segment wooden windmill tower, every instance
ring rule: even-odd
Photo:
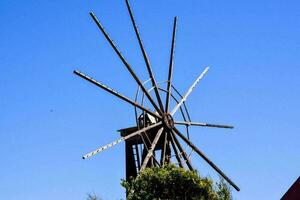
[[[104,36],[116,53],[126,68],[138,85],[138,89],[134,100],[131,99],[119,93],[105,85],[77,70],[74,71],[75,74],[135,107],[136,126],[119,130],[121,138],[115,141],[85,155],[83,159],[93,156],[113,146],[125,141],[126,157],[126,176],[127,180],[131,176],[135,177],[139,171],[143,171],[146,167],[157,166],[162,166],[171,162],[176,163],[181,167],[186,167],[190,170],[194,170],[190,159],[190,155],[187,154],[181,143],[182,142],[201,157],[231,185],[239,192],[238,186],[234,183],[197,147],[189,140],[188,126],[198,126],[220,128],[233,128],[232,126],[193,122],[191,121],[185,102],[196,86],[209,70],[208,66],[194,82],[185,94],[181,95],[175,87],[172,81],[173,71],[173,62],[177,22],[177,17],[174,18],[174,22],[170,58],[168,77],[167,81],[160,83],[157,82],[152,71],[151,65],[147,56],[128,0],[126,2],[130,17],[147,69],[150,79],[142,82],[136,74],[131,66],[120,52],[95,15],[90,13],[92,18]],[[174,120],[173,116],[179,110],[183,120],[179,121]],[[176,126],[184,125],[186,128],[186,133],[182,133]],[[170,105],[173,101],[175,105],[171,110]],[[146,88],[147,83],[151,85],[151,88]],[[145,100],[150,105],[146,106]]]

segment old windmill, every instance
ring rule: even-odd
[[[196,152],[200,156],[215,170],[231,185],[239,192],[238,186],[234,183],[201,151],[189,140],[188,126],[197,126],[221,128],[234,128],[231,126],[192,122],[185,104],[186,100],[198,83],[208,71],[208,67],[203,71],[184,95],[181,95],[172,83],[173,69],[173,62],[177,22],[177,17],[174,18],[173,33],[172,38],[168,76],[168,80],[162,83],[158,83],[155,79],[149,60],[144,48],[130,5],[128,0],[125,0],[130,17],[150,78],[149,80],[142,82],[116,46],[95,15],[90,13],[92,18],[100,30],[138,85],[138,89],[134,100],[131,99],[119,93],[114,90],[79,71],[75,70],[74,73],[80,77],[99,87],[117,97],[130,104],[135,107],[136,126],[119,130],[122,137],[115,141],[85,155],[83,159],[93,156],[113,146],[125,141],[126,159],[126,176],[127,180],[131,176],[136,176],[138,172],[148,167],[155,166],[162,166],[167,163],[175,162],[181,167],[186,167],[190,170],[194,170],[190,160],[190,155],[186,153],[186,149],[182,146],[178,137],[184,142],[186,146],[190,148],[192,152]],[[182,121],[176,121],[172,118],[177,111],[181,111]],[[186,126],[185,135],[174,125],[182,125]],[[170,109],[171,101],[175,105],[173,109]],[[151,88],[145,87],[151,82]],[[147,99],[149,106],[146,106]]]

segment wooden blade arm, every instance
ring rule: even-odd
[[[186,101],[188,97],[199,82],[204,76],[208,71],[209,69],[209,67],[206,67],[205,69],[195,81],[192,85],[188,90],[181,100],[173,109],[171,113],[172,117],[173,116],[180,106]]]
[[[172,37],[172,41],[170,57],[169,69],[168,78],[167,90],[166,101],[166,105],[165,112],[169,112],[169,105],[171,94],[172,85],[173,71],[174,55],[175,43],[176,33],[177,21],[177,17],[175,17],[174,20],[173,33]]]
[[[145,158],[144,159],[143,163],[141,167],[141,171],[145,169],[151,156],[153,156],[153,152],[159,140],[160,136],[161,136],[163,131],[163,127],[161,128],[160,128],[151,145],[150,149],[149,149],[147,154]]]
[[[235,127],[228,125],[219,125],[215,124],[203,123],[196,122],[180,121],[176,121],[173,123],[180,125],[196,126],[210,127],[219,128],[227,128],[232,129]]]
[[[144,86],[141,81],[128,63],[123,56],[114,43],[97,18],[94,14],[94,13],[91,12],[90,14],[92,18],[105,37],[114,50],[125,66],[130,73],[133,78],[135,79],[136,83],[140,86],[142,90],[145,94],[157,112],[161,115],[162,115],[162,111],[160,110],[155,102],[148,92]]]
[[[133,25],[135,33],[137,37],[140,48],[142,52],[143,56],[148,72],[149,75],[151,79],[152,85],[154,88],[155,94],[159,104],[161,110],[164,110],[160,95],[158,89],[156,81],[153,73],[151,67],[150,62],[148,58],[147,54],[143,45],[142,39],[141,39],[139,31],[135,21],[133,13],[130,5],[129,0],[126,0],[127,9],[128,9],[130,15],[131,21]]]
[[[173,129],[179,137],[183,140],[196,152],[216,171],[231,185],[238,191],[240,191],[239,187],[229,178],[210,160],[205,154],[201,151],[187,138],[181,133],[180,132],[178,129],[175,128]]]
[[[172,139],[175,143],[177,146],[179,150],[179,151],[184,159],[186,164],[190,170],[194,170],[194,169],[189,158],[181,145],[176,136],[176,134],[173,129],[170,133]]]
[[[161,118],[162,117],[157,114],[144,107],[137,103],[125,96],[119,93],[105,85],[97,81],[91,77],[88,76],[83,73],[78,71],[79,70],[75,70],[74,73],[75,74],[84,79],[90,82],[99,87],[123,100],[132,105],[137,107],[153,116],[161,119]]]
[[[158,122],[158,123],[151,125],[128,135],[124,137],[119,138],[121,139],[116,140],[113,142],[103,146],[87,154],[82,157],[84,159],[86,159],[99,153],[105,150],[118,144],[135,136],[158,126],[162,124],[162,122]]]

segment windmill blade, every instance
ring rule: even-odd
[[[187,98],[191,93],[195,87],[208,71],[209,69],[209,67],[206,67],[205,69],[195,81],[192,85],[188,90],[181,100],[174,108],[171,113],[172,117],[174,114],[178,109],[186,100]]]
[[[171,93],[172,84],[173,70],[173,63],[174,51],[175,43],[176,33],[177,21],[177,17],[175,17],[174,20],[173,32],[172,41],[171,49],[170,60],[169,68],[168,79],[167,89],[166,102],[166,106],[165,111],[168,112],[169,110],[169,104]]]
[[[180,143],[176,137],[176,136],[173,130],[172,129],[170,136],[171,134],[171,139],[174,141],[178,148],[181,154],[185,161],[185,162],[191,171],[194,170],[190,160],[187,155],[183,148],[182,147]]]
[[[162,122],[157,122],[159,123],[154,124],[137,131],[119,139],[114,141],[115,142],[110,143],[99,148],[87,154],[82,157],[84,159],[86,159],[99,153],[103,151],[120,143],[135,136],[158,126],[162,124]]]
[[[201,151],[188,139],[181,133],[180,132],[178,129],[175,128],[173,129],[179,137],[183,140],[196,152],[214,169],[215,170],[231,185],[238,191],[240,191],[239,187],[220,170],[205,154]]]
[[[125,66],[137,83],[141,88],[143,92],[144,92],[151,103],[157,112],[161,115],[162,115],[162,111],[159,109],[157,105],[144,86],[141,81],[137,76],[131,67],[125,59],[114,43],[106,32],[103,27],[100,23],[96,16],[91,12],[90,14],[96,24],[112,47]]]
[[[141,167],[141,171],[144,170],[147,165],[150,158],[153,154],[153,152],[159,140],[160,136],[161,136],[163,131],[163,127],[161,128],[160,128],[151,145],[150,149],[149,149],[147,154],[145,158],[144,159],[143,163]]]
[[[91,77],[88,76],[83,73],[78,71],[79,70],[74,70],[74,73],[80,77],[92,83],[97,86],[114,95],[127,102],[132,105],[137,107],[148,113],[154,117],[160,118],[162,117],[153,112],[148,109],[147,109],[139,104],[133,101],[127,97],[119,93],[105,85],[97,81]]]
[[[180,121],[176,121],[173,123],[180,125],[196,126],[210,127],[219,128],[227,128],[231,129],[235,127],[228,125],[219,125],[215,124],[203,123],[196,122]]]
[[[158,89],[156,81],[151,68],[150,62],[148,58],[147,54],[143,45],[142,39],[141,39],[139,31],[135,21],[133,13],[130,5],[129,0],[126,0],[127,9],[128,9],[130,15],[131,21],[133,25],[136,36],[138,40],[139,45],[143,55],[143,57],[147,67],[148,73],[151,79],[152,85],[154,88],[155,94],[159,104],[161,110],[164,110],[160,95]]]

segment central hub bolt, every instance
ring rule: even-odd
[[[166,128],[170,129],[170,130],[174,128],[174,121],[172,116],[170,116],[172,115],[168,113],[164,115],[163,118],[163,123]]]

